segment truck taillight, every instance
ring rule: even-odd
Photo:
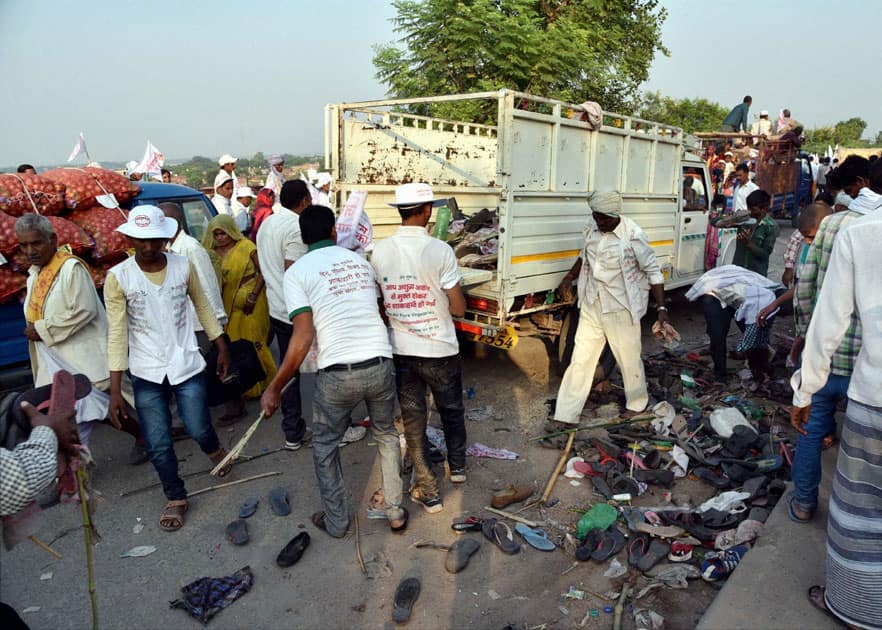
[[[496,312],[498,309],[498,305],[496,301],[483,298],[473,297],[469,296],[466,300],[468,309],[486,312]]]

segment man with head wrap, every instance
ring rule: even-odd
[[[285,180],[283,172],[284,170],[284,158],[278,154],[274,154],[268,157],[269,172],[266,178],[264,188],[268,188],[272,190],[276,199],[279,198],[282,186]]]
[[[648,307],[648,290],[652,290],[657,307],[659,323],[670,323],[664,303],[664,279],[655,255],[643,230],[632,220],[621,215],[622,199],[620,192],[595,192],[589,199],[590,214],[583,232],[585,240],[579,257],[560,285],[563,294],[570,292],[573,280],[578,279],[579,320],[571,363],[565,373],[559,389],[554,416],[555,421],[577,424],[591,389],[596,366],[605,344],[609,343],[622,374],[626,398],[627,416],[643,411],[649,402],[641,353],[641,332],[640,321]]]

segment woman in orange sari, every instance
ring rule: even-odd
[[[268,305],[255,245],[240,232],[230,215],[217,215],[209,222],[203,242],[205,248],[216,253],[221,260],[222,295],[224,306],[229,318],[226,331],[231,341],[246,339],[253,342],[260,362],[266,374],[266,379],[257,384],[245,393],[245,398],[259,398],[277,370],[269,349],[266,344],[270,328]],[[244,415],[244,400],[228,401],[226,412],[218,422],[219,425],[231,424]]]

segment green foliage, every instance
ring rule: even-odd
[[[637,101],[639,85],[648,78],[648,71],[656,52],[668,54],[661,41],[661,28],[668,12],[655,0],[393,0],[397,15],[393,20],[399,41],[374,47],[376,77],[388,85],[391,97],[402,98],[496,90],[507,88],[576,103],[594,99],[610,111],[629,111]],[[497,111],[476,102],[457,102],[413,108],[436,116],[465,120],[491,120]]]
[[[861,138],[868,124],[860,117],[853,117],[847,120],[840,121],[835,124],[805,130],[806,141],[803,146],[804,150],[817,153],[823,153],[830,146],[834,146],[838,144],[842,147],[856,148],[882,146],[882,132],[879,132],[873,142]]]
[[[649,120],[683,128],[686,133],[718,130],[723,120],[729,114],[729,109],[717,103],[701,98],[690,99],[686,98],[678,99],[662,96],[660,92],[647,92],[637,111],[637,116]]]
[[[167,166],[175,176],[184,177],[188,186],[195,188],[211,186],[219,169],[216,159],[202,156],[195,156],[188,161],[178,164]],[[237,162],[235,170],[237,176],[245,179],[248,185],[260,187],[265,180],[269,168],[263,153],[259,152],[250,158],[240,157]],[[321,163],[322,158],[316,155],[306,156],[283,154],[285,160],[286,168],[296,172],[301,165]]]

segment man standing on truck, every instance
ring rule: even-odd
[[[446,243],[431,236],[427,231],[433,208],[444,204],[446,199],[435,199],[430,185],[423,183],[401,185],[397,188],[395,202],[388,204],[398,209],[403,222],[394,235],[379,242],[372,253],[371,262],[377,274],[386,315],[390,325],[398,394],[408,451],[412,456],[415,478],[410,491],[412,499],[431,513],[442,510],[437,481],[427,459],[426,423],[428,416],[426,393],[430,389],[442,421],[452,482],[463,483],[466,479],[465,468],[466,432],[462,394],[462,370],[453,318],[465,315],[465,300],[460,285],[461,279],[454,251]]]
[[[269,216],[261,225],[256,241],[259,263],[265,282],[269,309],[271,330],[278,342],[280,360],[285,356],[294,331],[286,309],[283,285],[285,271],[308,251],[302,240],[298,215],[312,202],[306,182],[299,180],[291,180],[283,184],[280,196],[280,211]],[[300,449],[304,441],[308,437],[302,411],[299,372],[295,371],[292,376],[293,381],[282,394],[282,428],[285,435],[285,448],[292,451]]]
[[[664,279],[654,252],[645,233],[633,220],[622,216],[622,197],[618,191],[594,193],[589,199],[590,214],[584,230],[585,242],[579,257],[561,284],[561,293],[568,292],[574,279],[578,278],[578,297],[580,312],[571,364],[566,371],[559,389],[554,415],[556,421],[576,425],[591,390],[595,370],[604,346],[608,342],[622,374],[626,398],[627,417],[644,411],[649,401],[642,358],[641,330],[640,321],[647,311],[650,289],[657,305],[658,321],[664,325],[670,322],[664,302]]]
[[[745,132],[749,132],[748,117],[749,108],[752,103],[752,97],[748,95],[744,97],[743,102],[733,108],[724,120],[722,124],[721,131],[726,132],[737,132],[741,131]]]
[[[315,386],[313,455],[323,510],[312,514],[312,524],[335,538],[344,537],[351,522],[338,446],[350,425],[350,412],[363,401],[371,418],[371,430],[379,451],[386,515],[392,531],[402,531],[407,527],[408,513],[402,505],[399,439],[393,422],[395,409],[395,378],[388,332],[379,314],[376,275],[370,264],[357,254],[336,245],[335,216],[330,208],[312,205],[302,210],[299,220],[303,238],[309,249],[284,275],[284,293],[286,308],[294,325],[294,334],[278,372],[261,397],[261,406],[266,417],[271,416],[280,404],[281,390],[297,372],[316,337],[318,344],[318,373]]]
[[[110,388],[110,375],[107,364],[107,318],[91,277],[82,260],[58,248],[57,236],[49,220],[37,214],[26,214],[16,220],[15,229],[20,249],[30,264],[24,310],[27,323],[24,333],[29,342],[30,361],[35,387],[52,384],[56,371],[63,370],[88,377],[94,390],[78,404],[77,424],[82,443],[88,446],[94,422],[104,421],[108,416],[108,398],[106,393]],[[129,455],[129,464],[139,464],[148,460],[146,443],[136,420],[130,418],[114,424],[115,428],[123,430],[135,438],[135,443]],[[130,384],[126,378],[125,389],[129,403],[133,402]]]
[[[767,276],[770,256],[773,250],[780,229],[777,223],[768,213],[771,197],[766,191],[756,189],[747,196],[746,202],[751,218],[756,220],[756,224],[749,228],[743,228],[738,231],[736,247],[732,264],[740,266],[763,276]]]
[[[136,254],[109,270],[106,277],[105,294],[108,322],[108,359],[111,381],[110,418],[117,422],[128,415],[122,402],[121,384],[124,371],[130,370],[137,413],[148,444],[148,450],[168,501],[158,523],[164,531],[176,531],[183,526],[188,503],[185,485],[178,473],[178,462],[172,442],[170,401],[173,394],[187,431],[215,466],[226,456],[213,427],[207,403],[204,372],[206,364],[194,342],[193,320],[190,315],[188,297],[192,302],[209,339],[215,342],[218,350],[217,369],[222,382],[227,376],[230,360],[227,342],[204,294],[197,275],[187,258],[162,251],[177,231],[177,224],[155,205],[141,205],[131,210],[127,221],[116,230],[129,237]],[[229,464],[218,473],[223,478],[231,468]]]

